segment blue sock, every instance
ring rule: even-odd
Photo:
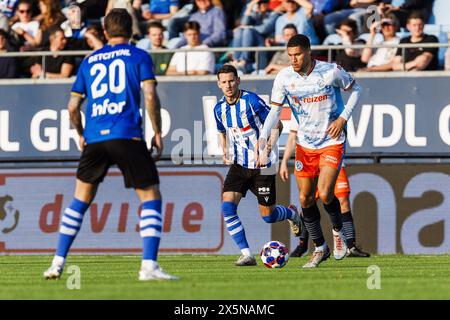
[[[61,257],[66,258],[70,248],[79,230],[80,230],[83,219],[83,217],[89,206],[89,204],[74,198],[69,206],[65,210],[62,218],[60,227],[58,244],[56,252],[56,255]]]
[[[263,216],[263,220],[268,223],[272,223],[285,220],[287,219],[291,219],[293,216],[293,211],[286,207],[279,205],[277,205],[273,211],[267,216]]]
[[[235,242],[241,250],[250,248],[249,247],[245,234],[245,231],[241,222],[237,214],[237,205],[231,202],[222,202],[222,211],[226,226],[229,233]]]
[[[156,262],[158,252],[162,229],[162,216],[161,212],[162,206],[162,200],[151,200],[151,201],[142,202],[142,206],[140,222],[140,234],[142,238],[143,242],[143,260],[151,260]]]

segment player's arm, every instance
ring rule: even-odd
[[[151,122],[154,133],[154,137],[152,138],[151,149],[152,153],[154,148],[156,150],[155,161],[159,160],[162,154],[163,148],[162,136],[161,131],[162,126],[161,113],[161,109],[160,100],[156,90],[156,82],[153,80],[148,80],[143,82],[143,88],[145,104],[145,107]]]
[[[350,93],[349,99],[348,99],[344,109],[336,120],[331,123],[326,132],[334,139],[338,138],[345,126],[348,120],[351,116],[354,108],[358,103],[361,93],[361,87],[357,84],[355,80],[351,75],[341,68],[339,67],[334,69],[335,74],[334,85],[339,87]]]
[[[73,92],[72,92],[68,105],[68,110],[70,118],[70,120],[72,124],[75,128],[79,136],[79,141],[81,150],[83,150],[85,146],[85,141],[83,135],[83,130],[84,132],[82,121],[81,110],[81,106],[84,100],[83,95]]]
[[[296,146],[296,137],[297,131],[295,130],[291,130],[288,136],[287,142],[286,142],[284,151],[283,158],[280,164],[280,173],[279,171],[280,176],[283,181],[287,181],[289,179],[288,162],[294,151]]]

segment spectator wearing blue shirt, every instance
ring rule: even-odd
[[[170,19],[179,9],[179,0],[149,0],[145,1],[140,0],[141,4],[142,16],[145,20],[152,20],[150,19],[159,20],[163,20]]]
[[[213,5],[211,0],[195,0],[194,13],[191,14],[189,21],[195,21],[199,23],[201,27],[200,33],[202,43],[210,47],[216,47],[225,46],[226,42],[226,21],[224,12],[222,8]],[[184,37],[175,45],[176,49],[187,44],[186,40]],[[170,43],[168,47],[171,47]]]
[[[302,34],[308,37],[312,45],[316,45],[319,44],[319,40],[314,29],[311,19],[314,7],[312,3],[307,0],[285,0],[283,3],[286,13],[281,16],[276,20],[275,35],[275,42],[279,43],[283,43],[283,31],[284,27],[288,24],[294,24],[297,29],[299,34]]]

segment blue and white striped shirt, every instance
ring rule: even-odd
[[[227,138],[227,147],[228,153],[233,155],[233,159],[234,163],[250,169],[256,169],[255,147],[259,138],[262,127],[270,109],[262,99],[256,94],[245,90],[241,90],[240,97],[236,103],[232,105],[228,104],[224,96],[217,104],[214,109],[214,113],[218,131],[222,133],[226,132]],[[268,168],[278,160],[277,146],[273,146],[267,166]]]

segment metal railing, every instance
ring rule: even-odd
[[[403,71],[405,71],[405,59],[406,49],[411,48],[450,48],[450,43],[422,43],[420,44],[379,44],[367,45],[363,44],[351,45],[325,45],[311,46],[312,53],[319,51],[328,53],[326,54],[328,62],[332,62],[333,51],[348,49],[359,49],[370,48],[374,49],[385,48],[394,48],[401,49],[403,61]],[[256,71],[260,70],[259,67],[259,53],[264,52],[274,52],[287,50],[285,46],[275,46],[273,47],[247,47],[233,48],[229,47],[213,48],[189,49],[185,48],[181,49],[157,49],[149,50],[148,52],[153,54],[166,53],[175,53],[179,52],[183,53],[192,52],[209,52],[216,53],[239,52],[250,52],[255,53],[255,61]],[[35,57],[41,57],[42,61],[43,77],[45,77],[45,57],[54,55],[65,56],[86,56],[94,52],[93,51],[79,50],[72,50],[70,51],[41,51],[19,52],[0,52],[0,57],[14,57],[18,58]],[[187,75],[187,53],[185,56],[185,72]]]

